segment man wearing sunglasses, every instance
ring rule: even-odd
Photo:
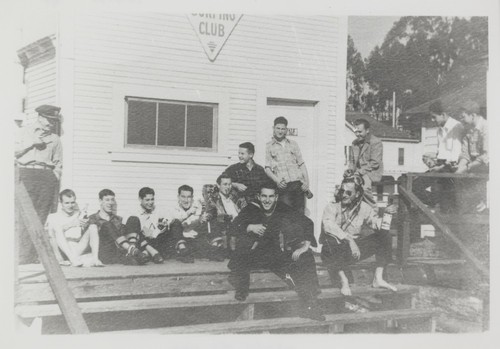
[[[352,295],[349,284],[353,282],[350,266],[358,261],[376,255],[376,267],[372,285],[378,288],[385,288],[396,291],[395,287],[383,279],[383,272],[385,267],[392,259],[391,237],[388,226],[381,230],[382,218],[378,216],[377,211],[363,200],[363,179],[358,176],[349,176],[344,178],[338,196],[340,202],[330,203],[325,207],[322,220],[322,229],[319,241],[322,245],[321,257],[328,270],[332,283],[340,278],[341,288],[341,293],[346,296]],[[389,205],[384,212],[388,214],[393,214],[397,211],[395,205]],[[370,227],[374,232],[368,235],[361,232],[363,227]]]

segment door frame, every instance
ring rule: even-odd
[[[324,206],[328,201],[326,184],[327,164],[326,158],[327,140],[329,128],[328,123],[328,89],[321,89],[309,86],[288,84],[285,85],[274,85],[262,87],[257,90],[257,106],[256,139],[257,147],[255,156],[257,164],[258,163],[265,167],[265,144],[271,139],[266,139],[266,131],[273,126],[271,121],[266,119],[267,107],[268,98],[303,101],[313,104],[314,111],[313,140],[313,153],[314,155],[312,164],[306,164],[311,183],[316,183],[316,188],[311,188],[315,196],[316,204],[316,212],[311,212],[310,218],[314,221],[316,238],[318,239],[321,227],[321,220],[322,210]],[[325,128],[320,126],[325,124]]]

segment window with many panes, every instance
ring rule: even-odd
[[[218,109],[217,104],[190,102],[126,97],[126,146],[145,146],[182,149],[217,151],[217,134],[216,130]]]
[[[398,148],[398,165],[404,165],[404,148]]]

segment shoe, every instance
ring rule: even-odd
[[[178,251],[177,260],[183,263],[194,263],[194,258],[185,248]]]
[[[237,291],[235,292],[235,296],[234,298],[238,301],[242,302],[245,301],[248,296],[248,292],[242,291]]]
[[[317,306],[313,305],[305,307],[304,308],[299,315],[299,316],[303,318],[307,318],[318,321],[325,321],[326,319],[324,315],[322,313]]]
[[[153,261],[153,263],[158,264],[163,264],[164,262],[164,258],[160,255],[162,254],[158,253],[154,255],[152,259]]]
[[[135,260],[136,259],[138,264],[141,265],[143,265],[150,261],[150,257],[148,253],[144,252],[141,252],[135,256]]]

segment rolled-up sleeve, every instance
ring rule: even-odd
[[[347,235],[336,222],[336,218],[339,213],[336,205],[330,202],[325,208],[323,213],[322,222],[322,231],[328,235],[333,236],[341,240],[345,239]]]

